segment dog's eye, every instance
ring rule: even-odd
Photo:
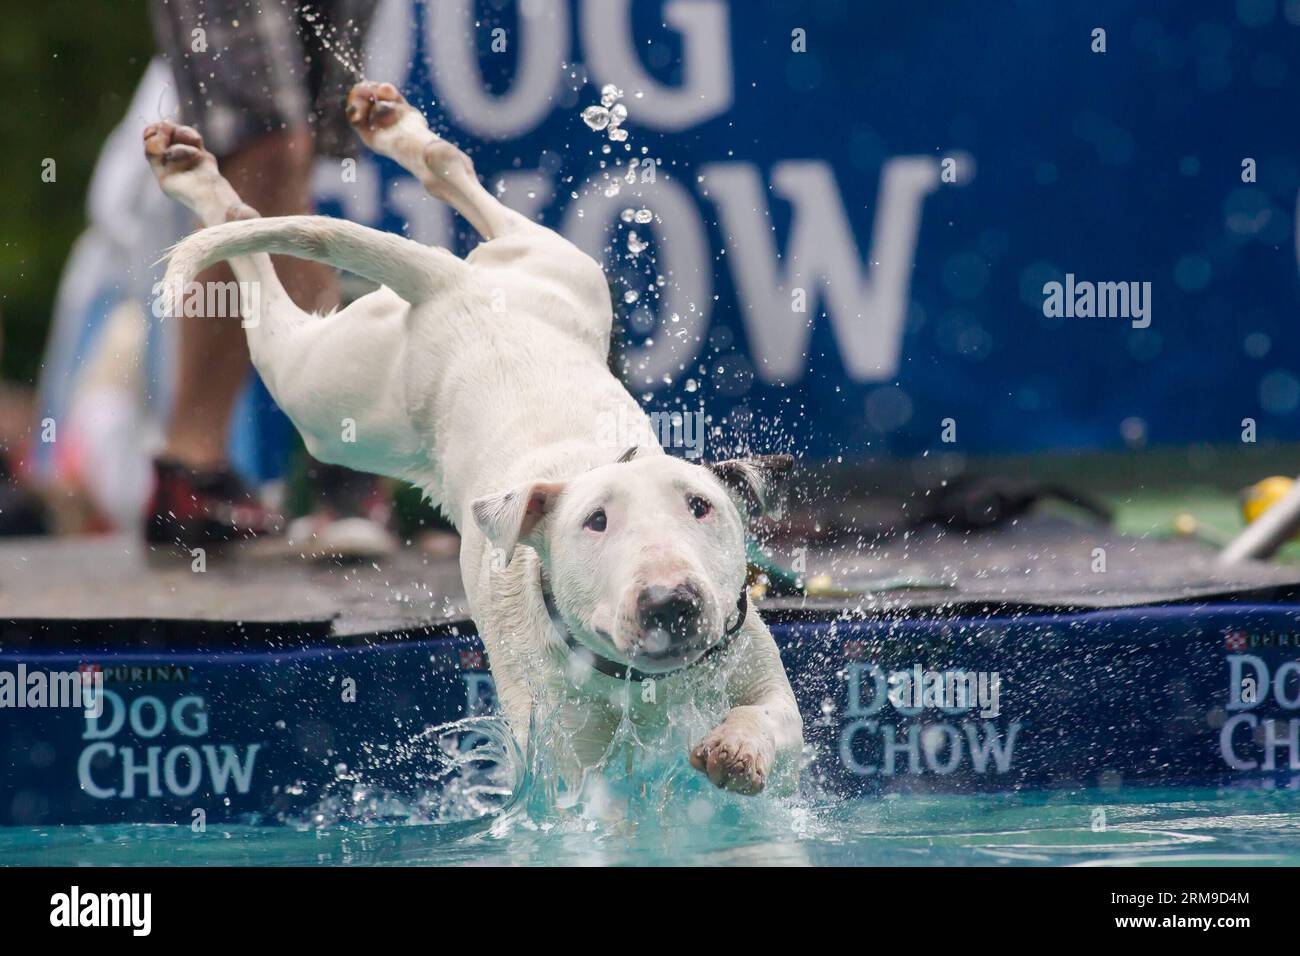
[[[700,496],[696,495],[689,495],[687,498],[688,507],[695,518],[700,519],[704,518],[712,509],[711,505],[707,500]]]
[[[597,509],[586,518],[583,527],[594,532],[605,532],[607,524],[607,517],[604,509]]]

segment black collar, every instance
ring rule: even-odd
[[[691,663],[672,670],[655,673],[648,673],[601,656],[574,638],[559,613],[544,570],[539,570],[539,581],[544,604],[553,627],[559,632],[572,654],[582,657],[595,670],[616,680],[630,679],[637,682],[665,677],[700,663],[725,647],[740,629],[748,612],[747,584],[742,584],[734,622],[725,628],[722,638]]]

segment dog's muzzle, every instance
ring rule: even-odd
[[[667,657],[680,653],[681,643],[697,633],[703,606],[702,597],[692,587],[683,586],[675,588],[648,587],[638,596],[637,607],[638,621],[645,634],[641,651],[645,658]],[[694,660],[677,667],[655,672],[646,672],[604,657],[574,638],[559,612],[545,572],[541,569],[539,582],[545,607],[552,625],[561,636],[573,655],[586,660],[594,670],[617,680],[629,679],[636,681],[661,678],[698,664],[724,648],[741,628],[748,613],[748,588],[743,582],[734,613],[725,627],[722,637]]]
[[[685,584],[672,588],[656,585],[645,588],[637,597],[636,608],[637,622],[641,630],[638,651],[649,658],[668,657],[684,650],[693,650],[692,643],[699,641],[704,605],[703,597],[696,588]]]

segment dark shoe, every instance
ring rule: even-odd
[[[307,473],[316,490],[316,506],[314,511],[291,522],[288,527],[286,543],[304,557],[352,560],[377,560],[390,556],[398,550],[398,541],[389,529],[392,518],[391,495],[378,479],[337,466],[313,461]]]
[[[229,468],[195,470],[173,461],[159,459],[154,462],[156,482],[145,525],[145,540],[151,544],[175,544],[188,548],[253,538],[277,530],[279,523]]]

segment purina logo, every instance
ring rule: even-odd
[[[1276,632],[1250,633],[1240,629],[1230,628],[1223,631],[1224,649],[1231,652],[1240,652],[1250,649],[1269,648],[1300,649],[1300,633],[1284,633]]]
[[[166,664],[158,665],[113,665],[106,668],[93,662],[79,665],[84,681],[91,680],[96,673],[102,673],[104,685],[168,684],[187,684],[191,682],[194,668],[187,666]]]

